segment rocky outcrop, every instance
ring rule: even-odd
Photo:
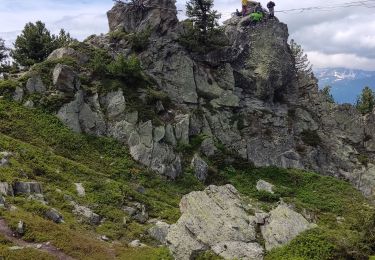
[[[254,223],[249,223],[249,217],[246,211],[246,205],[242,202],[237,190],[230,185],[220,187],[214,186],[210,186],[202,192],[193,192],[183,197],[180,203],[180,208],[182,215],[178,222],[170,227],[167,237],[167,243],[176,259],[191,259],[198,253],[211,249],[227,259],[262,259],[263,251],[260,245],[255,242],[256,238],[256,227]],[[238,251],[234,248],[245,248],[250,250],[242,250]]]
[[[173,1],[165,0],[147,0],[143,2],[145,7],[144,9],[136,6],[122,3],[117,3],[107,14],[109,23],[109,27],[111,31],[121,30],[130,33],[141,32],[147,30],[163,34],[178,23],[176,6]]]
[[[137,54],[146,75],[152,84],[151,90],[160,92],[167,96],[171,104],[168,109],[160,99],[155,104],[152,113],[156,112],[156,120],[142,117],[142,113],[130,107],[133,102],[146,103],[147,90],[140,88],[136,90],[139,97],[137,101],[132,100],[126,93],[127,89],[124,85],[106,92],[90,93],[81,88],[78,73],[68,66],[57,64],[53,74],[53,88],[71,98],[58,111],[57,116],[74,131],[113,137],[128,146],[134,159],[153,170],[172,179],[182,174],[183,155],[175,151],[177,147],[190,145],[193,137],[206,136],[199,149],[201,158],[210,157],[225,150],[257,166],[274,166],[309,170],[346,179],[368,196],[374,195],[375,177],[374,171],[375,149],[375,115],[362,116],[352,106],[331,104],[319,93],[316,80],[311,74],[297,77],[293,56],[288,43],[288,27],[276,19],[267,20],[260,25],[250,26],[240,17],[233,17],[224,23],[225,35],[228,39],[228,46],[203,54],[190,53],[177,39],[187,29],[177,20],[175,2],[167,0],[147,0],[143,9],[130,4],[118,3],[108,13],[111,34],[120,31],[132,35],[149,30],[149,45]],[[131,55],[132,44],[126,40],[113,43],[108,35],[95,37],[86,44],[106,50],[114,57],[119,54]],[[79,54],[67,47],[54,52],[50,59],[69,57],[80,60]],[[197,174],[203,181],[205,175]]]

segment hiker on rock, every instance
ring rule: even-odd
[[[255,13],[259,13],[263,14],[263,9],[260,2],[258,2],[255,7],[254,11]]]
[[[272,1],[271,1],[267,4],[267,8],[269,9],[269,18],[273,18],[274,16],[274,7],[277,5]]]
[[[242,4],[242,15],[244,18],[247,14],[248,10],[248,0],[241,0]]]

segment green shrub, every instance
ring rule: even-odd
[[[5,96],[6,98],[10,98],[16,89],[18,85],[18,82],[13,80],[0,80],[0,96]]]
[[[122,30],[116,30],[109,33],[109,35],[110,41],[114,42],[118,42],[122,40],[126,40],[128,35],[128,33]]]
[[[333,258],[335,251],[335,246],[326,236],[321,230],[317,229],[313,229],[301,234],[289,244],[281,248],[275,249],[268,253],[265,258],[267,260],[289,260],[293,259],[310,260],[321,260],[336,259]]]
[[[369,157],[363,154],[361,154],[357,156],[358,161],[363,165],[367,167],[370,160],[369,161]]]
[[[257,193],[255,195],[256,198],[261,201],[266,202],[275,202],[279,201],[280,197],[280,195],[275,193],[275,194],[266,191],[260,190],[262,191],[257,191]]]
[[[209,32],[209,36],[203,38],[206,39],[203,41],[200,35],[195,29],[192,22],[188,20],[183,22],[185,28],[185,32],[179,36],[178,41],[181,45],[185,47],[189,51],[194,52],[200,54],[204,54],[208,52],[220,49],[226,46],[228,46],[229,42],[222,28],[216,28]]]
[[[328,86],[326,86],[320,91],[324,98],[328,103],[330,103],[334,104],[335,102],[335,101],[332,94],[331,93],[331,88],[333,87],[326,85]]]
[[[148,46],[150,42],[149,39],[151,35],[151,30],[148,29],[144,30],[144,31],[132,34],[129,35],[128,38],[131,45],[132,50],[136,52],[141,52],[145,50]]]
[[[220,260],[225,259],[215,254],[214,252],[210,251],[206,251],[201,253],[200,253],[193,259],[198,260]]]
[[[88,64],[87,66],[93,71],[93,75],[96,76],[102,77],[106,75],[107,71],[107,67],[106,66],[110,63],[112,59],[111,58],[106,51],[99,49],[95,49],[92,54]]]
[[[309,130],[304,130],[301,134],[301,138],[304,143],[311,146],[315,147],[321,145],[322,142],[321,139],[316,130],[315,131]]]
[[[150,105],[154,105],[159,101],[161,101],[162,102],[164,106],[168,107],[169,106],[172,104],[171,100],[168,95],[164,92],[149,88],[147,91],[146,96],[146,103]]]
[[[71,101],[72,98],[65,95],[58,94],[60,95],[39,96],[36,100],[36,103],[44,110],[50,113],[56,113],[62,106],[70,101]]]
[[[50,33],[50,32],[40,20],[35,23],[27,23],[24,28],[22,32],[16,39],[14,45],[14,49],[11,50],[11,55],[14,60],[19,64],[27,67],[39,62],[41,62],[46,59],[51,52],[56,49],[66,46],[74,40],[71,36],[62,29],[60,31],[59,35],[54,35]]]
[[[366,86],[362,91],[361,95],[358,97],[356,105],[356,108],[364,115],[372,112],[375,106],[375,93],[370,87]]]
[[[125,58],[125,56],[121,55],[119,55],[116,59],[107,65],[107,72],[112,76],[124,79],[128,79],[129,77],[133,77],[137,78],[142,77],[142,69],[141,64],[137,57],[136,56],[132,56],[129,58]]]

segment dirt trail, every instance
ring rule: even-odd
[[[31,243],[23,240],[20,238],[15,237],[13,232],[9,227],[5,221],[4,219],[0,219],[0,234],[1,234],[7,239],[12,242],[19,247],[32,248],[45,252],[46,252],[56,257],[57,259],[62,260],[73,260],[75,259],[67,255],[57,248],[47,243],[39,244],[35,243]]]

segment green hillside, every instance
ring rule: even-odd
[[[14,230],[19,220],[24,220],[26,227],[25,240],[39,243],[49,241],[55,246],[74,258],[81,259],[170,259],[168,249],[159,246],[146,234],[150,224],[141,224],[131,220],[121,208],[132,200],[145,204],[151,218],[159,218],[171,223],[176,222],[180,215],[178,205],[181,197],[191,191],[203,189],[204,185],[200,183],[187,171],[182,178],[174,182],[166,180],[140,166],[131,159],[125,147],[113,140],[72,133],[53,116],[38,110],[30,110],[12,102],[0,100],[0,150],[13,153],[8,167],[0,169],[2,182],[13,183],[17,181],[28,180],[39,181],[42,185],[47,206],[23,196],[7,197],[7,203],[16,206],[17,210],[0,210],[1,216]],[[302,234],[285,247],[271,252],[266,259],[349,259],[364,259],[369,255],[374,253],[375,225],[374,210],[362,195],[349,184],[332,178],[295,170],[286,170],[274,168],[253,168],[212,162],[211,168],[212,176],[207,184],[222,184],[231,183],[250,201],[265,210],[270,209],[281,198],[295,205],[300,212],[310,215],[319,227]],[[66,201],[67,196],[82,205],[86,205],[106,220],[97,226],[79,222],[72,212],[72,206]],[[9,250],[11,243],[5,239],[1,239],[0,255],[5,255],[9,259],[50,259],[48,254],[35,249]],[[255,184],[260,178],[269,181],[278,188],[273,196],[256,191]],[[65,223],[56,224],[44,217],[45,213],[51,207],[57,209],[64,217]],[[126,244],[135,239],[139,239],[150,246],[139,250],[128,248]],[[83,183],[86,190],[86,197],[79,197],[76,193],[74,183]],[[107,236],[114,243],[104,242],[96,239],[102,235]],[[201,257],[211,259],[215,256],[206,254]],[[139,193],[140,187],[145,189]]]

